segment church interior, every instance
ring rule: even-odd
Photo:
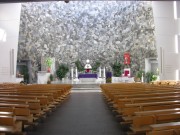
[[[121,0],[117,1],[81,0],[74,1],[68,0],[63,1],[47,0],[0,0],[0,91],[0,135],[96,135],[180,135],[180,60],[180,1],[129,1]]]

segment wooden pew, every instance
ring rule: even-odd
[[[15,103],[28,104],[29,106],[29,108],[32,114],[37,115],[43,114],[42,113],[41,107],[42,108],[44,107],[40,105],[42,105],[46,104],[42,101],[44,100],[38,100],[36,96],[29,96],[23,95],[25,96],[21,95],[1,95],[0,93],[0,100],[1,104],[3,102]]]
[[[139,120],[139,124],[141,124],[145,126],[140,126],[134,125],[133,126],[134,122],[131,127],[134,132],[134,133],[139,132],[145,133],[145,131],[148,131],[150,123],[151,124],[153,124],[154,120],[158,123],[158,122],[163,123],[169,121],[175,121],[180,116],[179,114],[179,110],[174,108],[180,108],[180,103],[179,99],[180,95],[180,88],[172,86],[157,86],[145,85],[144,84],[145,88],[141,87],[134,89],[135,88],[132,89],[127,86],[120,85],[112,86],[114,85],[103,84],[101,87],[106,100],[110,106],[112,104],[115,109],[119,109],[119,112],[121,117],[128,116],[124,118],[130,118],[129,116],[134,116],[134,118],[138,118],[137,123]],[[156,114],[156,119],[152,117],[150,117],[151,115],[155,116]],[[138,128],[142,128],[141,129],[138,132]],[[126,84],[132,87],[133,85]],[[120,105],[119,106],[116,104],[120,103]],[[126,119],[129,120],[133,120],[131,119]],[[131,121],[129,124],[133,122]],[[132,121],[135,122],[136,120]],[[145,127],[147,128],[143,129]],[[161,109],[163,110],[158,110]]]
[[[23,134],[22,129],[22,122],[18,121],[16,121],[16,117],[12,116],[4,116],[0,115],[0,133],[14,133]]]
[[[180,133],[180,122],[172,122],[168,123],[156,124],[150,125],[150,131],[147,132],[146,135],[179,135]]]
[[[173,113],[157,114],[150,115],[140,116],[134,116],[133,118],[133,122],[131,126],[131,131],[132,129],[133,133],[141,133],[146,132],[151,130],[150,125],[152,124],[156,124],[169,122],[178,121],[180,118],[180,112],[173,112]]]
[[[33,116],[30,112],[29,105],[25,104],[21,103],[23,104],[11,103],[7,102],[5,103],[0,103],[0,111],[4,111],[13,113],[13,116],[16,116],[16,120],[19,121],[20,121],[24,124],[22,125],[34,125],[33,120]]]
[[[10,112],[0,111],[0,116],[13,116],[13,112]]]
[[[169,109],[157,110],[143,111],[133,113],[136,115],[134,116],[143,116],[147,115],[160,114],[171,113],[176,112],[180,112],[180,108],[172,108],[174,109]]]
[[[10,111],[7,113],[13,112],[13,116],[16,116],[16,120],[20,121],[24,124],[28,124],[34,121],[34,116],[40,117],[40,115],[43,115],[49,112],[63,101],[70,94],[70,90],[72,87],[72,85],[35,85],[21,86],[17,85],[16,87],[6,88],[1,88],[0,95],[0,111]],[[40,107],[41,112],[38,116],[36,112],[39,108],[37,107]],[[33,119],[28,119],[28,116],[32,116],[33,113]],[[24,104],[29,106],[25,107]],[[27,110],[24,109],[29,109]]]

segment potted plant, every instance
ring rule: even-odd
[[[59,65],[59,66],[56,72],[57,76],[61,81],[62,79],[62,77],[63,79],[69,70],[68,66],[64,65],[66,64],[63,64]]]
[[[48,78],[47,84],[51,84],[50,78],[49,80]]]
[[[51,66],[53,63],[53,62],[52,58],[48,57],[45,61],[46,64],[48,68],[48,70],[46,71],[50,72],[51,70]]]
[[[100,66],[100,62],[98,61],[97,60],[93,66],[92,65],[92,70],[94,71],[98,71],[97,70]]]
[[[143,74],[144,77],[145,73],[143,70],[141,70],[136,73],[135,82],[140,82]]]
[[[121,64],[120,63],[116,61],[116,62],[111,65],[112,66],[113,74],[114,77],[120,77],[121,75]]]
[[[84,68],[79,60],[78,59],[75,63],[75,64],[77,68],[79,72],[80,70],[80,72],[84,70]]]
[[[156,81],[157,79],[157,75],[153,75],[155,74],[152,72],[147,72],[146,75],[146,79],[147,83],[151,82],[152,81]]]
[[[49,78],[51,82],[52,80],[53,82],[53,75],[51,73]]]

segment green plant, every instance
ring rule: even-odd
[[[153,75],[152,77],[152,81],[156,81],[158,77],[156,76],[158,75]]]
[[[48,79],[47,84],[51,84],[51,81],[49,80]]]
[[[49,78],[51,82],[52,80],[53,82],[53,75],[51,73]]]
[[[21,73],[24,77],[24,81],[25,83],[29,83],[29,75],[28,71],[29,73],[28,68],[27,66],[23,66],[21,72]]]
[[[64,78],[67,73],[69,70],[69,69],[65,64],[61,64],[61,66],[60,64],[56,72],[57,76],[61,81],[63,77]]]
[[[117,77],[121,76],[122,72],[121,71],[121,67],[122,67],[120,63],[116,61],[116,62],[111,65],[112,67],[113,72],[113,76]]]
[[[48,67],[52,67],[50,66],[54,63],[53,62],[52,58],[48,58],[50,57],[46,58],[45,62]]]
[[[153,72],[148,72],[146,73],[146,77],[147,83],[148,83],[152,81],[155,81],[157,78],[156,74],[155,76]]]
[[[145,76],[145,72],[142,70],[141,70],[136,73],[136,77],[141,79],[142,75]]]
[[[79,60],[78,59],[75,63],[75,64],[77,68],[79,72],[80,70],[80,72],[84,70],[84,68]]]
[[[92,65],[92,70],[94,71],[98,71],[97,70],[100,66],[101,63],[98,61],[97,60],[93,66]]]

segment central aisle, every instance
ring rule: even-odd
[[[54,112],[37,128],[38,129],[29,135],[124,135],[126,134],[121,131],[119,123],[115,120],[115,118],[112,114],[112,113],[108,108],[105,103],[102,94],[99,92],[91,92],[87,93],[83,92],[78,92],[74,93],[71,93],[70,97]]]

